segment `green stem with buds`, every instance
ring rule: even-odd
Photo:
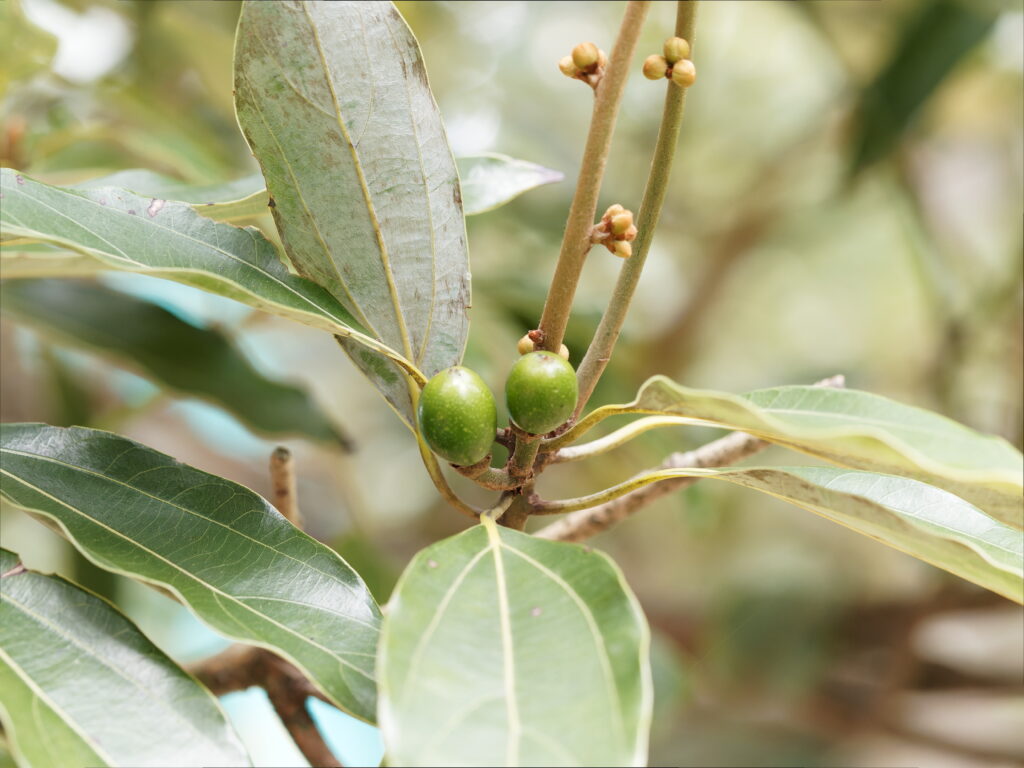
[[[631,0],[628,4],[607,68],[596,89],[592,118],[576,187],[555,271],[542,314],[539,328],[544,336],[538,347],[558,353],[568,321],[576,289],[586,256],[591,246],[590,236],[618,110],[643,22],[650,7],[650,0]]]
[[[576,414],[581,413],[610,358],[638,283],[663,206],[684,110],[687,89],[668,82],[663,113],[655,150],[637,221],[638,234],[633,244],[633,254],[623,265],[609,304],[578,371],[580,394]],[[680,0],[678,4],[675,35],[687,39],[692,49],[696,14],[697,0]]]

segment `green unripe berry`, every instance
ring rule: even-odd
[[[536,351],[522,356],[513,367],[506,382],[506,399],[510,416],[518,427],[531,434],[544,434],[558,427],[571,417],[577,404],[578,388],[576,373],[568,361],[557,355],[546,351]]]
[[[682,60],[690,58],[690,45],[685,39],[678,37],[673,37],[666,40],[664,44],[664,57],[669,63],[673,65]]]
[[[497,416],[495,399],[487,386],[476,373],[462,366],[456,366],[441,371],[430,379],[421,392],[418,405],[418,419],[421,432],[428,445],[436,454],[456,465],[472,465],[482,460],[489,454],[496,435]]]

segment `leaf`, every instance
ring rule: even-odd
[[[85,189],[97,189],[112,187],[130,190],[139,196],[192,203],[196,212],[216,221],[231,221],[254,217],[268,212],[268,199],[261,174],[255,174],[230,182],[214,185],[192,185],[148,170],[132,169],[122,171],[76,184],[72,188]]]
[[[473,215],[491,211],[514,199],[525,192],[540,186],[564,180],[563,174],[540,165],[494,153],[488,153],[475,156],[458,157],[457,161],[465,215]]]
[[[0,280],[25,279],[48,277],[89,277],[110,269],[102,262],[84,254],[61,250],[42,243],[36,243],[14,246],[9,246],[5,243],[0,243]]]
[[[112,188],[81,190],[45,185],[11,169],[0,169],[0,229],[7,235],[37,238],[49,244],[76,251],[116,269],[170,279],[240,301],[244,304],[358,341],[399,362],[405,369],[415,370],[415,366],[368,335],[343,306],[320,286],[290,273],[279,260],[274,246],[256,229],[230,226],[200,217],[188,204],[140,197],[128,191]]]
[[[903,28],[888,60],[875,77],[863,90],[855,114],[854,126],[849,145],[851,149],[850,176],[855,175],[891,152],[906,132],[920,108],[935,92],[959,62],[988,35],[998,15],[991,12],[979,13],[978,6],[959,0],[931,0],[918,4]]]
[[[645,472],[608,491],[575,500],[561,510],[586,509],[610,496],[616,496],[644,485],[673,478],[691,477],[720,479],[781,498],[1020,603],[1024,601],[1024,533],[993,519],[956,495],[909,478],[828,467],[757,467],[738,469],[668,469]],[[560,502],[549,502],[551,512]]]
[[[198,470],[123,437],[95,430],[21,424],[0,426],[0,496],[36,516],[56,523],[74,545],[100,567],[159,586],[174,594],[201,619],[226,637],[275,651],[298,666],[338,707],[368,722],[374,719],[376,688],[373,671],[380,612],[359,577],[337,554],[290,524],[268,502],[246,488]]]
[[[5,731],[22,766],[62,768],[153,765],[226,766],[250,765],[247,755],[215,697],[156,647],[112,605],[63,579],[23,569],[12,552],[0,550],[0,709]]]
[[[376,337],[419,367],[428,376],[460,362],[467,337],[470,287],[467,245],[457,172],[415,38],[391,3],[333,2],[282,2],[246,2],[240,16],[235,55],[236,110],[242,131],[261,166],[274,205],[273,212],[288,258],[299,272],[327,289]],[[374,353],[342,342],[355,361],[409,423],[414,423],[409,382],[393,364]]]
[[[257,431],[269,434],[300,434],[317,440],[332,441],[350,448],[348,439],[339,433],[304,390],[263,377],[225,335],[214,329],[196,327],[157,305],[96,283],[64,280],[21,280],[1,286],[2,310],[66,342],[83,347],[130,368],[139,369],[176,392],[197,396],[220,406]]]
[[[455,765],[644,765],[646,760],[652,701],[649,661],[649,632],[642,611],[615,565],[603,554],[573,545],[548,542],[496,525],[485,516],[483,524],[428,547],[414,558],[399,581],[384,622],[379,653],[381,697],[380,720],[389,764],[412,766]]]
[[[743,396],[686,388],[658,375],[645,382],[633,403],[597,409],[607,413],[656,413],[681,416],[753,434],[764,439],[844,466],[912,477],[955,493],[1004,523],[1024,529],[1024,460],[1018,451],[1001,437],[984,435],[937,414],[863,391],[807,386],[788,386],[756,391]]]

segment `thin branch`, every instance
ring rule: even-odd
[[[541,538],[563,541],[582,541],[610,528],[659,498],[696,482],[700,477],[684,477],[665,480],[641,486],[618,497],[592,507],[573,512],[557,522],[538,531],[535,535]],[[705,468],[727,466],[756,453],[768,446],[768,442],[742,432],[734,432],[689,452],[671,454],[657,469]],[[836,375],[816,382],[814,386],[839,388],[845,387],[845,376]]]
[[[642,25],[650,6],[650,0],[632,0],[628,3],[607,68],[596,89],[594,106],[580,171],[555,271],[542,314],[539,329],[542,333],[541,348],[557,353],[563,340],[577,285],[587,253],[591,247],[590,236],[618,110]]]
[[[434,454],[426,444],[422,436],[417,432],[416,437],[421,457],[430,477],[441,496],[452,506],[460,512],[475,519],[479,516],[480,511],[460,499],[451,488],[444,476],[440,466]]]
[[[636,289],[663,206],[684,111],[687,89],[668,81],[662,118],[650,171],[643,196],[636,225],[638,230],[631,257],[625,260],[607,309],[578,370],[580,394],[576,414],[581,413],[609,361]],[[676,36],[686,39],[693,46],[697,0],[680,0],[677,7]]]
[[[280,513],[297,527],[301,528],[305,525],[298,505],[296,478],[293,458],[291,453],[285,446],[279,446],[272,452],[269,465],[272,490],[272,501]]]
[[[610,501],[572,513],[557,522],[538,531],[535,535],[541,538],[563,541],[581,541],[604,531],[625,519],[657,499],[697,482],[700,477],[686,477],[660,481],[640,487]],[[744,433],[735,432],[692,451],[672,454],[660,465],[659,469],[720,467],[730,465],[767,447],[768,443]]]

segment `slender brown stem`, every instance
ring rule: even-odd
[[[285,446],[278,446],[271,455],[269,464],[274,505],[283,516],[299,528],[305,526],[298,504],[296,478],[293,458],[291,453]]]
[[[268,697],[275,711],[303,755],[313,768],[341,768],[342,764],[327,745],[306,707],[306,697],[301,687],[296,687],[291,676],[280,674],[270,674],[265,681],[264,686]]]
[[[498,520],[499,525],[521,531],[525,528],[526,523],[531,511],[526,499],[525,495],[516,495],[508,508]]]
[[[638,234],[633,244],[633,255],[625,260],[608,306],[578,371],[580,394],[576,414],[581,413],[594,389],[610,358],[638,283],[663,206],[684,110],[687,89],[668,82],[662,118],[654,154],[637,221]],[[677,7],[676,34],[693,44],[697,0],[680,0]]]
[[[539,329],[542,333],[541,348],[557,353],[563,340],[577,285],[587,253],[591,247],[590,236],[618,110],[642,25],[650,6],[650,0],[631,0],[627,6],[607,68],[596,89],[594,107],[577,183],[555,271],[542,314]]]

